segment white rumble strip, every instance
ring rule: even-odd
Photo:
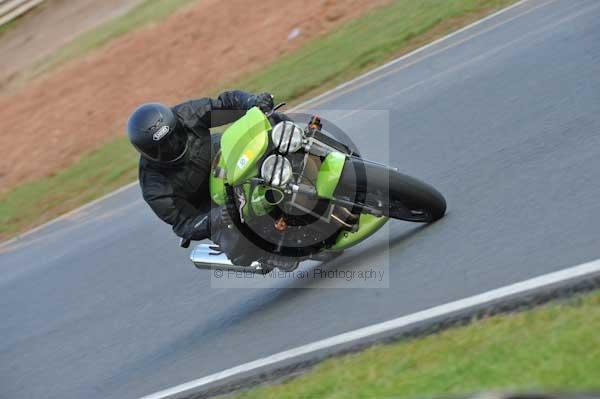
[[[173,387],[144,397],[141,399],[162,399],[171,398],[200,389],[205,386],[261,368],[297,358],[301,356],[313,353],[381,334],[386,333],[437,318],[491,303],[533,291],[589,276],[600,275],[600,259],[591,262],[582,264],[489,291],[484,293],[451,302],[408,315],[348,332],[278,353]]]

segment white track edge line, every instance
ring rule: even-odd
[[[347,88],[350,85],[358,81],[374,74],[408,58],[420,53],[465,31],[475,27],[491,19],[509,11],[531,0],[521,0],[516,3],[500,10],[438,39],[400,57],[388,62],[342,84],[296,106],[289,111],[291,112],[299,110],[314,102],[318,102],[340,90]],[[74,214],[82,211],[96,204],[122,192],[138,184],[137,180],[106,194],[99,198],[72,210],[53,219],[18,235],[6,241],[0,243],[0,249],[11,245],[25,238],[30,235],[54,224]]]
[[[268,366],[326,349],[395,330],[405,327],[478,306],[487,304],[519,294],[546,287],[562,282],[594,274],[600,273],[600,259],[526,280],[455,301],[451,302],[408,315],[348,332],[278,353],[247,363],[164,390],[143,397],[142,399],[165,399],[175,395],[179,395],[191,390],[260,368]]]

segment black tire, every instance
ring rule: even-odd
[[[358,158],[350,158],[346,162],[335,196],[354,202],[358,202],[381,211],[386,216],[396,219],[421,223],[431,223],[444,216],[446,209],[446,202],[442,194],[431,186],[419,180],[382,165],[365,162]]]
[[[445,214],[447,205],[445,199],[441,193],[431,186],[414,178],[400,173],[396,171],[391,171],[390,176],[389,197],[390,201],[387,208],[387,216],[397,219],[415,222],[430,223],[442,218]]]

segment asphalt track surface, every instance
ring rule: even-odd
[[[428,227],[393,221],[388,231],[347,252],[337,264],[352,269],[387,260],[387,287],[363,289],[330,289],[322,279],[275,278],[266,289],[219,288],[209,272],[194,270],[169,228],[158,221],[140,199],[138,187],[132,187],[21,238],[0,247],[0,398],[135,398],[277,352],[588,261],[600,258],[600,23],[600,3],[596,0],[532,0],[333,92],[310,106],[341,111],[334,113],[367,158],[388,160],[402,171],[428,181],[445,194],[450,208],[447,217]]]

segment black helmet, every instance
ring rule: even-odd
[[[186,131],[178,126],[176,117],[171,109],[164,105],[157,103],[149,103],[141,106],[134,111],[130,117],[128,123],[128,135],[132,144],[142,156],[150,160],[160,162],[175,162],[181,159],[187,151],[188,143],[188,137]]]

